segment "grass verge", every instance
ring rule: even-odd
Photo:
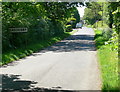
[[[1,61],[0,66],[7,64],[13,61],[18,60],[25,57],[30,55],[35,52],[42,50],[42,49],[47,47],[59,41],[64,39],[65,38],[69,36],[78,30],[75,30],[71,32],[67,32],[61,35],[52,37],[46,40],[37,42],[37,43],[32,44],[26,47],[20,48],[15,49],[2,54],[2,63]]]
[[[118,60],[117,51],[111,49],[112,45],[111,47],[111,44],[106,44],[108,45],[103,44],[108,40],[106,39],[105,39],[100,30],[95,30],[96,35],[95,36],[96,46],[98,53],[98,59],[100,66],[101,71],[102,83],[102,91],[105,92],[103,91],[108,92],[118,92],[118,91],[120,92],[119,90],[118,79]]]

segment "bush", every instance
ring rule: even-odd
[[[99,21],[93,24],[93,28],[98,28],[96,27],[101,28],[99,27],[104,28],[106,27],[107,29],[108,25],[105,23],[103,22],[105,21]]]
[[[66,32],[71,32],[72,30],[72,26],[70,25],[66,25]]]
[[[112,37],[113,33],[113,31],[109,28],[104,29],[100,28],[100,29],[95,30],[96,35],[95,36],[96,46],[99,48],[103,45],[107,44]]]
[[[119,51],[118,50],[118,34],[114,31],[111,38],[109,40],[106,44],[111,44],[112,51],[113,50]]]
[[[109,40],[112,36],[113,32],[112,29],[108,28],[106,28],[102,30],[102,34],[104,38],[104,39]]]

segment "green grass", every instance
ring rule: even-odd
[[[100,30],[95,30],[96,35],[95,36],[96,46],[98,53],[98,59],[100,66],[101,71],[102,83],[102,91],[105,92],[103,91],[108,92],[120,92],[118,89],[119,89],[118,81],[119,83],[118,76],[118,62],[117,51],[113,50],[111,50],[111,44],[107,44],[107,45],[104,44],[107,39],[105,39]]]
[[[77,30],[75,30],[71,32],[67,32],[61,35],[52,37],[46,40],[37,42],[37,43],[32,44],[26,47],[14,49],[15,50],[10,50],[5,53],[2,54],[2,63],[1,61],[0,65],[4,65],[16,60],[18,60],[25,57],[30,55],[34,52],[36,52],[42,50],[42,49],[47,47],[65,38],[69,36],[75,32]]]

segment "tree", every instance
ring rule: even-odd
[[[10,49],[15,49],[23,46],[24,45],[26,38],[29,45],[30,44],[34,42],[41,41],[47,39],[52,36],[59,35],[63,34],[66,30],[65,27],[66,29],[67,20],[72,17],[72,14],[74,14],[76,10],[74,7],[78,5],[78,3],[62,2],[2,2],[2,26],[3,36],[2,34],[3,42],[3,52],[4,52]],[[23,27],[27,27],[28,29],[28,30],[27,34],[18,33],[12,34],[9,29],[10,28],[15,28],[13,27],[19,28]],[[79,4],[81,4],[80,2]]]
[[[98,13],[101,11],[101,5],[96,2],[91,2],[93,3],[87,3],[87,8],[85,8],[85,13],[83,17],[84,20],[87,20],[87,23],[93,25],[95,22],[96,24],[96,21],[102,20],[102,16]]]

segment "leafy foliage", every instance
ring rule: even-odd
[[[101,5],[96,2],[91,2],[93,3],[90,3],[86,6],[89,8],[85,8],[85,13],[83,17],[84,20],[86,20],[86,23],[89,24],[93,25],[96,21],[98,21],[102,19],[100,14],[99,13],[101,9]]]
[[[120,56],[119,57],[120,53],[119,44],[119,39],[120,33],[119,35],[120,25],[120,2],[95,2],[100,6],[97,12],[100,16],[101,20],[96,21],[93,23],[90,22],[94,20],[91,20],[91,15],[95,17],[92,19],[96,20],[95,15],[94,16],[92,12],[95,11],[90,9],[96,7],[92,6],[94,4],[92,3],[88,3],[87,6],[85,13],[84,19],[87,21],[87,24],[91,24],[92,26],[93,27],[97,29],[96,31],[95,29],[96,34],[95,36],[96,46],[98,50],[98,53],[100,65],[102,76],[102,82],[103,82],[102,86],[102,90],[106,92],[107,91],[115,91],[115,92],[119,90],[118,83],[119,77],[119,73],[120,73],[118,65],[120,61],[118,61]],[[86,15],[89,14],[90,16]]]
[[[113,39],[112,37],[108,39],[104,38],[106,37],[104,36],[108,34],[109,37],[109,34],[112,34],[108,31],[106,31],[104,35],[103,33],[104,31],[99,30],[95,30],[95,34],[96,32],[95,36],[96,46],[98,50],[98,57],[99,61],[98,59],[100,65],[102,80],[102,91],[104,92],[108,91],[112,92],[115,91],[113,92],[118,92],[119,88],[119,84],[118,86],[119,81],[118,70],[119,70],[118,67],[118,61],[117,54],[117,50],[112,50],[111,47],[113,47],[114,44],[108,44],[109,40],[108,42],[109,39]],[[107,44],[106,42],[107,40]]]
[[[118,50],[116,49],[118,46],[118,42],[116,41],[118,38],[118,36],[120,28],[120,17],[119,19],[120,13],[120,3],[116,2],[103,2],[105,3],[101,2],[94,2],[90,3],[87,3],[87,9],[86,7],[85,12],[84,19],[85,19],[87,24],[89,24],[93,25],[94,28],[102,28],[106,29],[107,28],[108,30],[108,26],[110,29],[111,27],[113,31],[114,30],[113,34],[111,39],[109,39],[109,44],[114,44],[112,48],[115,48],[112,50]],[[96,16],[97,16],[100,15],[100,20],[95,17]],[[96,12],[96,14],[99,14],[97,15],[95,15],[95,13],[92,12]],[[95,20],[97,19],[98,21]],[[106,34],[108,33],[103,33]]]
[[[71,25],[67,25],[66,28],[67,29],[66,32],[71,32],[72,30],[72,26]]]
[[[9,51],[2,54],[2,62],[0,62],[0,66],[6,64],[7,64],[13,61],[18,60],[21,58],[23,58],[27,56],[32,54],[32,53],[40,50],[57,42],[65,38],[66,37],[67,37],[71,34],[69,33],[63,33],[65,34],[54,36],[55,37],[50,37],[50,38],[43,41],[37,42],[33,42],[35,43],[28,46],[27,45],[27,49],[26,47],[21,47],[23,48],[9,50]]]
[[[76,8],[74,7],[79,4],[77,3],[59,2],[2,2],[2,26],[3,36],[2,34],[3,42],[3,53],[8,51],[12,49],[17,49],[21,47],[26,47],[31,44],[39,41],[39,42],[49,38],[50,37],[57,35],[63,34],[66,30],[66,24],[68,23],[67,20],[73,17],[74,19],[75,17],[75,21],[77,20],[75,16],[77,12],[78,13]],[[12,32],[8,29],[11,28],[23,28],[26,27],[28,28],[28,32],[26,33],[10,33]],[[76,23],[77,22],[74,22],[74,26]],[[79,17],[78,15],[77,18]],[[73,25],[72,23],[71,25]]]

